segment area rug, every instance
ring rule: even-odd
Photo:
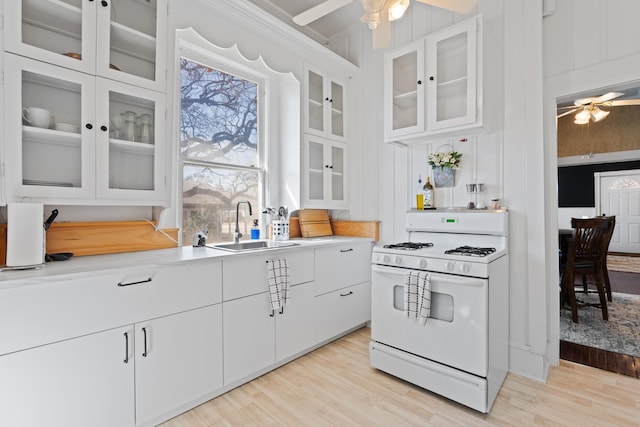
[[[578,309],[578,317],[579,323],[572,323],[571,318],[571,310],[566,308],[562,309],[560,315],[560,339],[566,341],[587,346],[629,355],[640,357],[640,296],[613,292],[612,297],[613,301],[608,303],[608,309],[609,321],[603,321],[601,309],[593,307],[582,307]],[[586,296],[582,294],[576,294],[579,300],[587,302],[598,302],[598,297],[595,292]]]

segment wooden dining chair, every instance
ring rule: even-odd
[[[571,223],[575,232],[568,251],[566,264],[561,281],[561,304],[568,303],[571,310],[573,322],[578,323],[578,307],[587,306],[592,306],[600,308],[602,312],[603,320],[608,320],[607,301],[604,274],[608,244],[608,240],[615,221],[614,217],[600,217],[596,218],[582,219],[572,218]],[[575,279],[583,275],[592,276],[599,296],[599,303],[591,303],[581,302],[576,299]]]
[[[615,226],[615,216],[607,216],[603,215],[595,218],[608,221],[609,227],[608,232],[603,242],[605,255],[602,258],[602,269],[604,285],[608,302],[612,302],[612,294],[610,280],[607,265],[607,258],[608,250],[613,234]],[[583,289],[583,293],[596,292],[598,290],[589,290],[589,283],[586,275],[582,275]]]

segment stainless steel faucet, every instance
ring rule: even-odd
[[[239,207],[241,203],[246,203],[248,206],[249,211],[249,215],[252,216],[252,209],[251,205],[249,201],[239,201],[236,206],[236,221],[234,235],[234,242],[235,244],[239,243],[240,238],[243,236],[239,229]]]

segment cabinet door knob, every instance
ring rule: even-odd
[[[418,80],[417,83],[419,85],[423,84],[422,83],[422,80]]]
[[[101,3],[101,4],[103,7],[107,7],[108,6],[108,2],[106,0],[102,0]]]
[[[107,126],[103,125],[99,128],[103,131],[107,131],[108,127],[107,129]]]
[[[332,169],[333,169],[333,165],[330,165],[329,168]]]
[[[329,168],[329,167],[328,163],[326,166],[325,164],[325,168]]]
[[[88,123],[84,126],[88,129],[91,130],[93,127],[93,125],[89,123]]]
[[[436,78],[434,76],[430,76],[429,79],[431,81],[432,81]]]
[[[329,99],[329,102],[331,103],[334,101],[331,99]]]
[[[325,101],[329,101],[329,98],[327,97],[326,96]]]

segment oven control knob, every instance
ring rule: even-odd
[[[463,273],[469,273],[469,272],[471,269],[471,265],[467,263],[464,263],[460,265],[460,271]]]
[[[384,255],[383,259],[383,263],[388,264],[390,261],[390,256],[388,255]]]
[[[444,266],[445,270],[451,272],[453,271],[455,267],[455,263],[449,261],[444,264]]]
[[[420,259],[419,264],[419,268],[421,268],[423,269],[427,267],[427,260],[425,259]]]
[[[395,258],[395,262],[397,265],[401,265],[402,261],[402,257],[400,256],[396,256]]]

